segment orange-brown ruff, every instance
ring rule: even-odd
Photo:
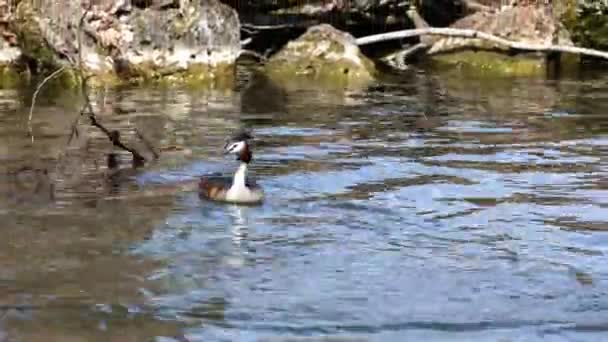
[[[216,201],[236,203],[251,204],[261,203],[264,198],[263,190],[257,184],[247,181],[246,175],[248,165],[252,159],[252,154],[246,140],[228,144],[224,152],[237,154],[237,158],[241,163],[233,178],[214,176],[207,176],[202,178],[199,184],[199,194],[201,198]]]

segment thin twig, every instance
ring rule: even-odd
[[[496,9],[490,6],[485,5],[474,0],[464,0],[463,3],[466,9],[467,9],[472,12],[494,12]]]
[[[38,94],[46,83],[64,71],[66,65],[64,65],[49,75],[40,82],[37,87],[32,97],[29,113],[28,120],[28,130],[33,143],[34,140],[34,136],[32,133],[32,128],[31,124],[33,116],[33,113]]]
[[[401,50],[383,57],[382,56],[382,60],[387,61],[387,62],[393,60],[397,68],[403,70],[407,68],[406,62],[408,58],[425,49],[429,49],[429,45],[423,43],[419,43],[409,47],[405,50]]]
[[[576,47],[574,46],[531,44],[512,41],[497,36],[479,31],[468,29],[442,28],[433,28],[403,30],[386,33],[372,35],[356,39],[357,45],[364,45],[392,40],[408,38],[425,35],[432,35],[458,37],[486,40],[509,48],[513,50],[524,51],[549,52],[560,52],[584,55],[608,59],[608,53],[593,49]]]
[[[423,43],[419,43],[419,44],[414,45],[403,51],[403,53],[399,56],[405,60],[406,59],[410,56],[413,55],[419,51],[425,49],[429,47],[429,46]]]
[[[291,28],[292,28],[298,25],[294,24],[286,24],[266,25],[254,25],[256,24],[243,23],[242,25],[241,23],[241,28],[249,30],[273,30]]]
[[[251,43],[252,42],[252,38],[250,37],[240,41],[240,45],[242,46],[245,46]]]
[[[241,27],[241,31],[243,31],[243,32],[251,35],[259,33],[260,32],[256,30],[243,27]]]

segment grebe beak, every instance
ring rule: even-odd
[[[223,148],[223,154],[228,154],[229,152],[229,150],[227,149],[230,143],[230,141],[226,141],[226,142]]]

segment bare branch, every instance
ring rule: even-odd
[[[247,30],[257,30],[255,31],[264,30],[276,30],[292,28],[297,26],[297,24],[287,24],[265,25],[257,25],[245,23],[243,23],[242,25],[241,23],[241,28]]]
[[[407,69],[406,61],[407,59],[423,50],[430,48],[427,44],[422,43],[418,43],[404,50],[397,51],[381,58],[386,62],[390,61],[394,61],[393,67],[395,67],[398,69],[403,70]]]
[[[468,29],[442,28],[436,28],[432,27],[423,29],[411,29],[379,34],[358,38],[356,41],[359,46],[364,45],[391,40],[408,38],[426,35],[432,35],[480,39],[492,42],[506,47],[512,50],[521,51],[548,52],[558,52],[567,53],[590,56],[608,59],[608,53],[597,50],[572,46],[555,45],[530,44],[512,41],[490,34],[479,31]]]

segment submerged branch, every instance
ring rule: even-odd
[[[32,133],[32,128],[31,124],[33,116],[33,113],[38,95],[41,90],[46,83],[64,71],[65,66],[61,66],[61,67],[49,75],[40,82],[37,87],[32,97],[29,113],[28,120],[28,130],[33,142],[34,137]]]
[[[82,114],[79,114],[75,119],[72,124],[70,130],[70,134],[68,138],[67,143],[66,145],[70,145],[74,137],[79,137],[79,134],[77,126],[78,126],[80,119],[80,118]]]
[[[159,157],[159,155],[154,148],[151,142],[137,129],[134,130],[139,138],[154,156],[154,159],[158,159]]]
[[[432,28],[402,30],[387,33],[377,34],[359,38],[356,41],[359,46],[364,45],[392,40],[416,37],[419,36],[432,35],[453,37],[457,37],[486,40],[518,51],[545,52],[559,52],[583,55],[608,59],[608,52],[601,51],[587,48],[582,48],[573,46],[553,45],[531,44],[513,41],[502,38],[498,36],[470,29],[438,28],[430,27]]]
[[[133,157],[134,165],[139,166],[143,165],[147,159],[134,148],[128,146],[121,141],[120,133],[115,130],[111,131],[98,121],[92,105],[90,101],[89,92],[88,81],[90,77],[85,75],[82,52],[83,47],[82,36],[84,29],[86,16],[90,11],[92,7],[92,1],[81,16],[77,32],[78,56],[78,63],[77,68],[80,80],[82,95],[85,102],[81,111],[81,115],[87,114],[91,124],[101,130],[107,137],[113,145],[131,153]]]

